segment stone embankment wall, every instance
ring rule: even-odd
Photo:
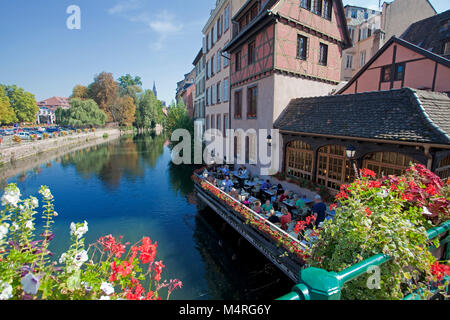
[[[68,136],[30,142],[26,142],[7,147],[6,148],[0,147],[0,164],[5,164],[36,155],[44,154],[44,153],[64,148],[82,146],[90,144],[93,142],[101,143],[107,141],[104,137],[105,132],[108,136],[107,140],[118,138],[121,134],[120,129],[105,129],[103,130],[98,130],[95,132],[84,133],[69,135]]]

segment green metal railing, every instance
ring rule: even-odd
[[[341,300],[341,291],[344,284],[355,279],[364,274],[372,267],[379,266],[391,260],[389,256],[383,254],[379,254],[339,272],[329,272],[323,269],[311,267],[300,271],[299,282],[292,290],[293,291],[284,296],[277,299],[278,300]],[[450,220],[441,225],[426,232],[430,241],[444,234],[450,230]],[[441,241],[441,245],[446,245],[445,259],[448,259],[450,246],[449,241],[449,235]],[[406,300],[422,299],[421,292],[417,292],[405,297]]]

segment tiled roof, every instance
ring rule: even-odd
[[[361,138],[441,144],[450,144],[450,98],[447,94],[404,88],[404,89],[346,95],[293,99],[275,123],[274,127],[281,130],[295,132]]]
[[[41,107],[41,106],[45,106],[54,111],[59,107],[66,108],[70,108],[69,98],[63,97],[55,97],[57,96],[38,102],[37,105]]]
[[[417,22],[410,26],[401,37],[403,39],[411,43],[436,54],[443,55],[443,41],[450,38],[450,26],[448,26],[448,22],[450,18],[450,9],[442,13]],[[447,23],[447,28],[442,26]]]

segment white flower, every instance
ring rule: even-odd
[[[423,214],[431,216],[432,214],[428,209],[427,207],[423,207]]]
[[[83,250],[83,251],[76,254],[74,258],[74,263],[77,267],[81,267],[83,263],[85,263],[88,259],[88,255],[86,250]]]
[[[72,222],[70,226],[70,227],[71,232],[69,233],[73,236],[76,236],[78,240],[79,239],[82,238],[84,234],[86,234],[88,231],[88,224],[85,220],[83,226],[78,226],[74,223]]]
[[[12,226],[14,229],[14,231],[16,231],[20,228],[19,227],[14,221],[12,224]]]
[[[1,199],[1,202],[2,206],[8,206],[17,207],[17,205],[20,200],[20,198],[21,194],[19,189],[14,184],[10,184],[6,189]]]
[[[114,293],[115,292],[114,287],[110,284],[106,282],[103,282],[100,288],[105,294],[109,296],[110,295]]]
[[[384,198],[388,197],[389,193],[387,190],[383,189],[381,191],[377,193],[377,197],[378,196],[382,198]]]
[[[32,221],[27,221],[27,223],[25,225],[26,228],[32,230],[33,229],[33,225]]]
[[[99,301],[100,300],[111,300],[109,296],[104,296],[100,297]]]
[[[58,214],[55,210],[54,215],[56,218],[58,215]]]
[[[59,261],[60,264],[62,264],[66,262],[67,254],[65,253],[63,253],[60,258]]]
[[[0,225],[0,240],[4,238],[7,235],[9,227],[9,224],[5,223],[7,224],[4,224]]]
[[[12,298],[12,286],[6,283],[0,281],[0,300],[8,300]]]
[[[38,207],[39,203],[37,198],[33,197],[32,198],[31,203],[33,207],[33,209]]]
[[[41,189],[40,187],[39,193],[43,196],[45,200],[49,200],[53,199],[53,195],[51,194],[50,189],[46,186],[41,186]]]

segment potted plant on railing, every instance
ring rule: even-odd
[[[450,268],[447,262],[442,263],[428,250],[429,242],[426,231],[450,219],[450,185],[421,165],[412,165],[403,176],[390,176],[377,179],[375,173],[366,169],[362,169],[362,178],[349,185],[343,185],[336,197],[338,203],[331,206],[336,212],[335,219],[324,224],[317,241],[313,244],[311,257],[308,262],[311,266],[331,271],[338,272],[380,253],[393,258],[380,267],[380,275],[379,290],[370,290],[367,285],[370,273],[346,284],[342,291],[342,298],[347,299],[402,299],[418,289],[429,295],[429,283],[437,283],[442,280],[444,274],[450,275]],[[439,248],[439,238],[432,244]]]

